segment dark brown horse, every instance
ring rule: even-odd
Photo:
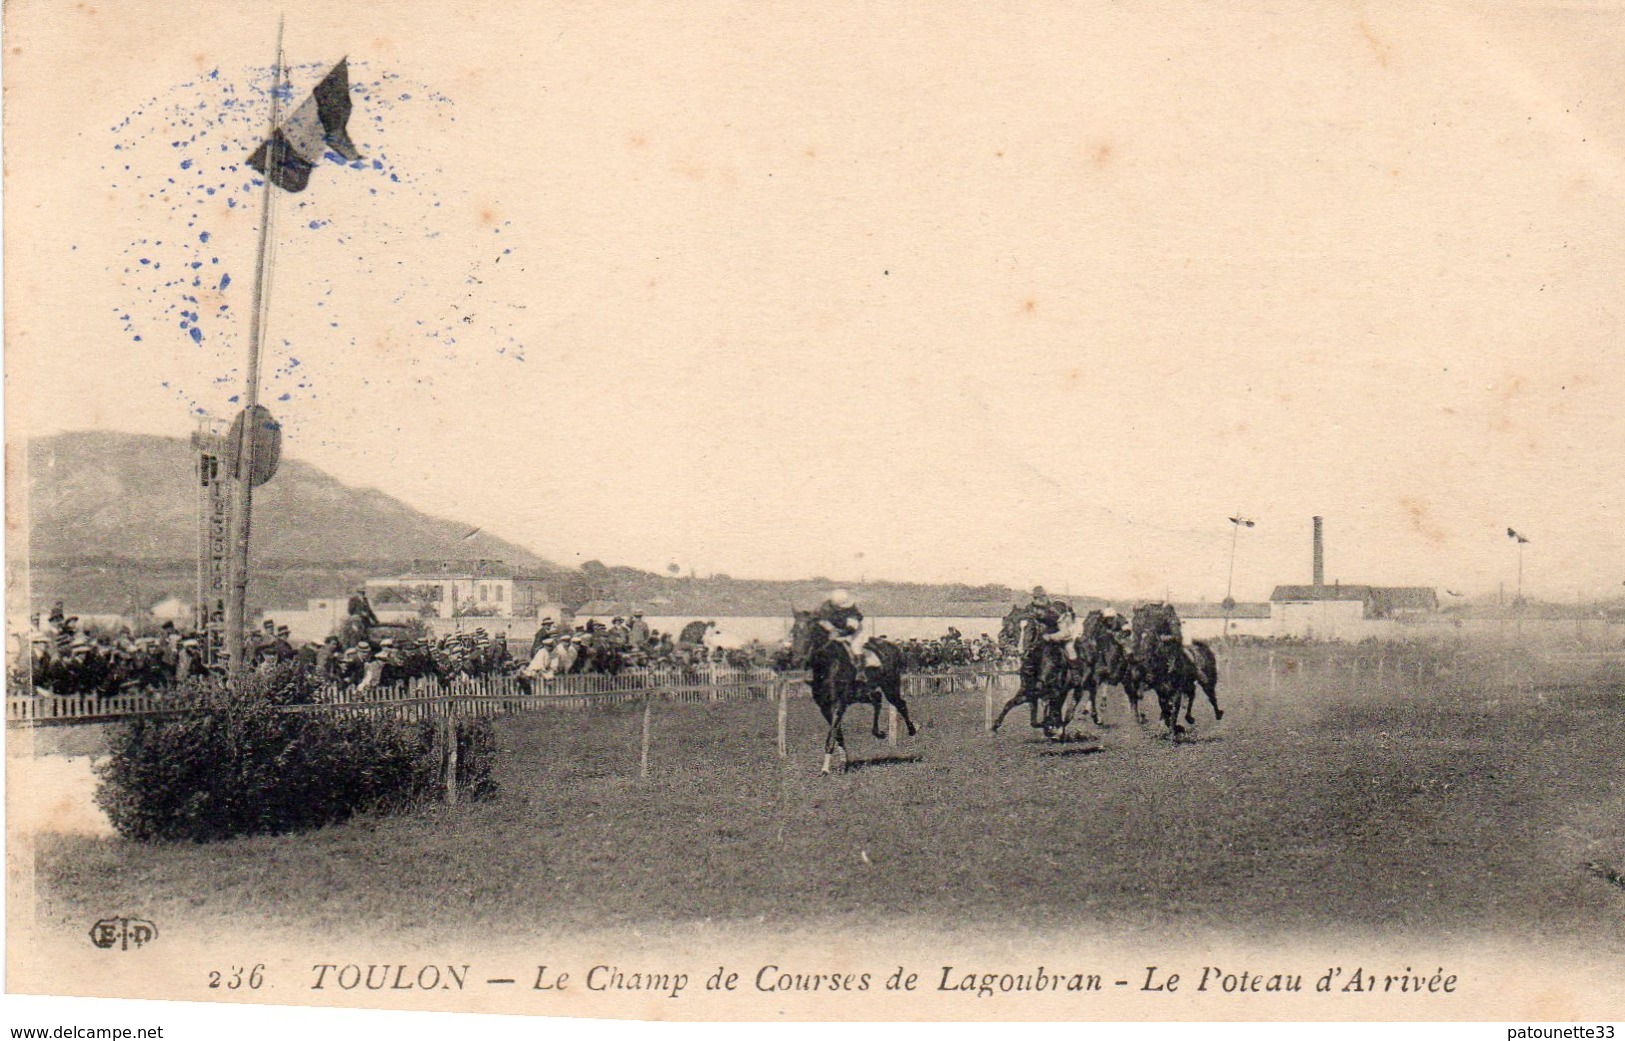
[[[833,752],[840,749],[844,773],[849,763],[841,725],[846,711],[852,704],[870,704],[874,706],[872,733],[877,740],[887,738],[879,724],[881,705],[886,702],[894,706],[910,737],[918,733],[902,694],[903,654],[896,645],[878,638],[871,638],[866,647],[881,661],[879,667],[868,666],[861,677],[848,649],[814,621],[811,612],[796,610],[791,635],[792,662],[798,667],[809,669],[812,694],[829,727],[826,737],[823,773],[829,773]]]
[[[1146,720],[1141,704],[1142,675],[1121,631],[1107,627],[1094,617],[1100,612],[1092,612],[1084,627],[1084,634],[1080,639],[1080,656],[1086,664],[1081,681],[1080,704],[1087,697],[1091,719],[1096,726],[1104,726],[1100,715],[1099,690],[1105,686],[1118,686],[1123,690],[1137,721],[1143,724]]]
[[[1069,695],[1078,694],[1081,700],[1082,681],[1086,671],[1085,662],[1068,662],[1061,644],[1042,640],[1035,621],[1030,617],[1016,618],[1016,647],[1022,658],[1020,689],[1005,704],[994,721],[991,730],[996,733],[1009,713],[1020,705],[1030,706],[1030,727],[1041,728],[1048,739],[1059,735],[1064,741],[1073,713],[1064,711]],[[1041,704],[1044,710],[1042,721],[1038,715]]]
[[[1197,687],[1203,688],[1214,710],[1216,720],[1223,718],[1216,697],[1218,680],[1216,659],[1207,642],[1197,640],[1185,647],[1178,618],[1170,604],[1147,604],[1136,609],[1134,617],[1134,656],[1143,673],[1144,684],[1157,692],[1162,721],[1171,739],[1177,741],[1187,730],[1178,717],[1183,706],[1186,724],[1194,725],[1193,711]]]

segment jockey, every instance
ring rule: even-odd
[[[861,674],[866,663],[880,666],[880,661],[874,653],[865,649],[867,640],[863,633],[863,616],[850,593],[843,589],[833,590],[828,599],[813,612],[812,619],[832,640],[841,644],[846,648],[856,670]]]
[[[1052,605],[1056,615],[1056,627],[1054,632],[1044,634],[1043,639],[1048,642],[1060,644],[1063,655],[1068,662],[1076,662],[1078,657],[1077,648],[1077,640],[1080,632],[1077,618],[1071,606],[1063,601],[1057,601]]]
[[[1041,585],[1033,588],[1030,602],[1023,611],[1025,618],[1033,623],[1035,636],[1047,636],[1054,633],[1060,621],[1060,614],[1055,603]],[[1032,645],[1029,643],[1026,649],[1030,650]]]
[[[1024,637],[1020,649],[1022,662],[1019,670],[1023,691],[1029,691],[1036,686],[1043,664],[1043,651],[1059,628],[1060,616],[1044,588],[1040,586],[1033,588],[1030,602],[1023,611],[1024,619],[1032,625],[1031,637]]]

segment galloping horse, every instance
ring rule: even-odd
[[[1198,685],[1204,690],[1214,710],[1216,720],[1223,718],[1216,697],[1218,679],[1216,658],[1205,641],[1192,641],[1189,647],[1184,645],[1177,615],[1169,604],[1149,604],[1136,608],[1134,619],[1134,656],[1144,672],[1145,685],[1156,690],[1163,723],[1171,739],[1176,740],[1186,732],[1179,720],[1180,708],[1184,707],[1185,723],[1194,725],[1193,710]]]
[[[1081,702],[1081,683],[1086,662],[1068,663],[1060,643],[1046,641],[1033,645],[1042,638],[1032,617],[1021,617],[1015,623],[1017,636],[1016,643],[1023,662],[1021,688],[1005,704],[992,725],[992,731],[997,732],[1008,713],[1023,703],[1030,707],[1032,728],[1043,728],[1044,736],[1051,739],[1058,732],[1064,739],[1072,714],[1062,713],[1069,695],[1077,691]],[[1038,718],[1040,702],[1045,706],[1043,721]]]
[[[1086,616],[1080,641],[1079,653],[1083,667],[1080,680],[1079,705],[1087,694],[1091,720],[1097,726],[1104,725],[1100,716],[1098,692],[1101,686],[1115,685],[1123,689],[1138,723],[1147,722],[1140,704],[1143,679],[1140,668],[1125,643],[1125,634],[1109,625],[1103,612],[1095,609]]]
[[[798,667],[809,668],[812,695],[829,726],[825,742],[823,773],[829,773],[832,754],[837,749],[841,750],[843,773],[849,764],[841,726],[845,711],[853,704],[873,704],[872,735],[879,740],[888,736],[878,727],[882,702],[894,706],[909,735],[917,735],[917,727],[912,723],[902,692],[903,657],[900,649],[888,641],[873,637],[866,646],[881,662],[880,667],[868,669],[860,684],[851,654],[812,619],[811,612],[796,609],[791,634],[792,661]]]

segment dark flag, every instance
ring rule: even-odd
[[[1531,540],[1509,527],[1507,530],[1507,536],[1515,540],[1520,544],[1527,544]]]
[[[311,95],[248,159],[249,165],[276,186],[290,192],[302,192],[308,184],[310,172],[328,148],[350,163],[362,157],[347,135],[347,122],[352,109],[346,59],[340,61],[314,89]]]

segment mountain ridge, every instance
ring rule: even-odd
[[[28,442],[28,541],[30,558],[41,562],[116,559],[152,563],[196,559],[198,493],[194,451],[187,439],[109,431],[80,431],[32,438]],[[254,566],[421,559],[500,559],[519,567],[556,573],[567,570],[526,548],[452,520],[431,516],[380,490],[351,487],[303,460],[284,457],[275,479],[255,491]]]

